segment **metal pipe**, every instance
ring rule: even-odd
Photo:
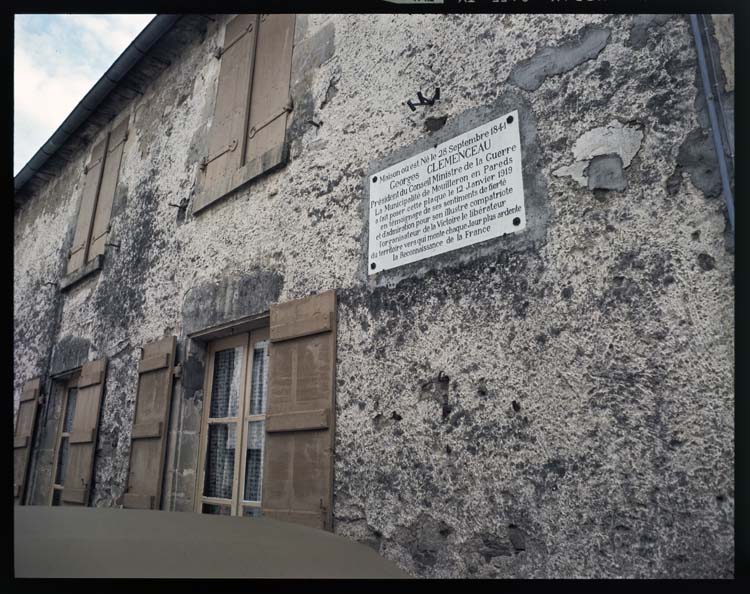
[[[695,42],[700,72],[708,109],[712,134],[721,177],[723,192],[725,198],[729,220],[733,233],[735,228],[733,199],[726,162],[726,158],[719,128],[714,102],[714,97],[708,75],[704,49],[696,14],[691,14],[690,19]]]
[[[714,81],[713,88],[716,89],[716,97],[718,101],[719,111],[721,115],[721,121],[723,125],[723,137],[727,144],[733,164],[735,152],[733,136],[729,135],[729,127],[727,123],[726,112],[723,105],[722,96],[720,85],[720,70],[715,61],[711,45],[708,41],[709,30],[705,15],[701,15],[701,19],[703,23],[703,31],[705,32],[707,41],[706,48],[709,60],[708,61]]]

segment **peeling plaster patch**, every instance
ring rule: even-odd
[[[610,30],[599,27],[587,26],[582,28],[575,39],[562,44],[556,47],[544,47],[536,52],[532,57],[514,66],[509,79],[511,83],[527,91],[536,91],[549,76],[562,74],[589,60],[594,59],[603,49],[607,45],[610,35]]]
[[[627,168],[640,148],[644,133],[635,126],[625,126],[614,119],[607,126],[595,128],[585,133],[577,139],[573,147],[573,153],[576,160],[573,164],[559,168],[552,173],[556,176],[570,176],[582,186],[588,186],[586,171],[594,157],[605,155],[618,155],[622,161],[622,169]]]
[[[663,26],[673,15],[639,15],[635,16],[627,44],[637,50],[645,47],[648,39],[648,30],[652,27],[659,26]]]
[[[617,155],[601,155],[593,158],[585,171],[588,178],[588,190],[600,189],[607,190],[626,190],[627,184],[623,172],[623,166],[621,158]]]
[[[716,155],[713,143],[707,132],[699,128],[695,128],[687,136],[680,146],[675,170],[666,183],[669,194],[674,195],[679,189],[682,170],[687,172],[693,185],[701,191],[707,198],[713,198],[721,194],[721,179],[717,164]]]

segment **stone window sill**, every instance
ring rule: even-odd
[[[95,258],[77,270],[63,277],[63,278],[60,282],[60,290],[65,291],[83,280],[97,273],[102,269],[104,257],[103,255],[97,255]]]

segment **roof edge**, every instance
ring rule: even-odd
[[[181,18],[182,14],[156,15],[114,62],[89,91],[57,129],[14,178],[14,191],[18,192],[44,165],[70,137],[88,118],[91,114],[155,43]]]

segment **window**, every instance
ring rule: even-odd
[[[327,292],[279,304],[271,304],[268,318],[255,317],[198,333],[191,338],[208,342],[199,458],[196,475],[195,511],[202,513],[241,516],[260,515],[332,531],[333,458],[335,418],[336,291]]]
[[[128,122],[127,117],[93,147],[90,159],[84,170],[84,185],[73,244],[69,254],[67,274],[75,279],[62,283],[62,288],[69,286],[77,280],[101,267],[100,256],[104,255],[109,229],[110,217],[119,174],[124,143],[127,139],[127,126]]]
[[[78,375],[76,374],[67,381],[63,389],[63,399],[61,411],[61,421],[57,438],[54,458],[53,479],[51,498],[51,506],[60,506],[64,482],[70,454],[70,437],[76,405]]]
[[[223,46],[218,53],[221,62],[213,118],[209,131],[208,152],[202,163],[201,188],[196,198],[193,212],[198,212],[246,182],[282,164],[286,159],[285,135],[288,112],[292,109],[289,92],[295,21],[295,15],[256,15],[240,14],[226,24]]]
[[[50,495],[50,505],[87,505],[90,499],[100,411],[104,389],[107,360],[103,358],[83,365],[80,370],[66,379],[61,387],[62,397],[61,416],[58,426],[58,433],[53,461],[53,484]]]
[[[255,516],[260,514],[267,392],[268,364],[268,328],[261,328],[250,332],[218,340],[209,345],[208,380],[204,405],[204,417],[202,431],[200,493],[197,512],[213,514]]]

